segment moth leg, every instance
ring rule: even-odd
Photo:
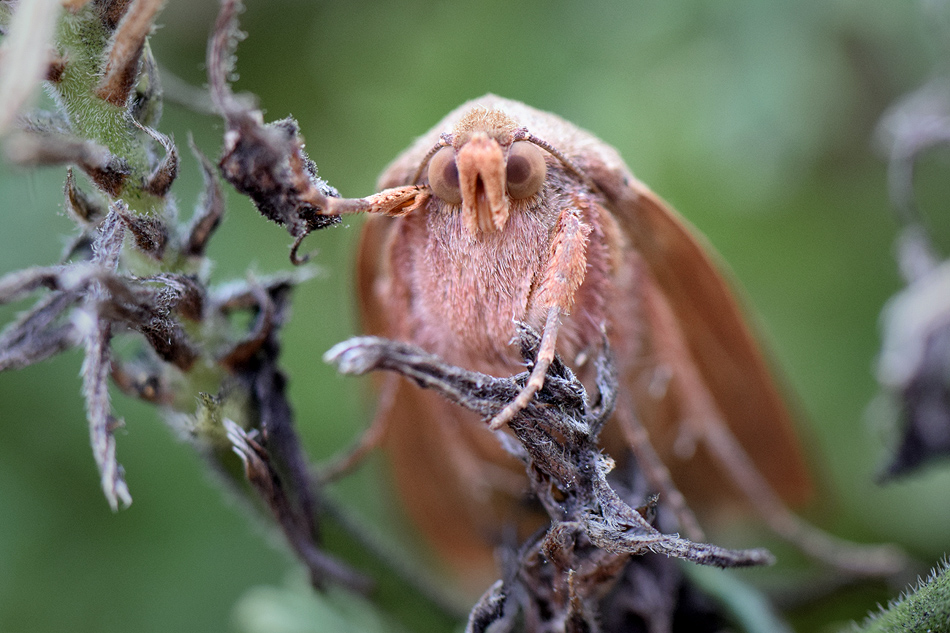
[[[875,577],[891,575],[905,569],[909,562],[905,554],[894,545],[866,545],[839,538],[804,520],[789,509],[754,464],[748,454],[725,424],[721,417],[714,417],[706,423],[702,441],[746,498],[751,502],[768,526],[778,535],[796,546],[809,556],[850,574]]]
[[[401,217],[423,206],[431,196],[431,191],[428,185],[410,185],[383,190],[375,194],[362,198],[342,198],[328,197],[315,189],[307,196],[305,201],[317,208],[322,215],[339,215],[355,213],[366,213],[379,214],[391,217]]]
[[[574,303],[575,294],[584,279],[586,271],[586,246],[591,227],[581,221],[577,208],[568,208],[561,212],[556,225],[546,268],[538,288],[537,299],[540,305],[548,309],[536,360],[528,381],[512,402],[490,421],[489,428],[495,431],[509,422],[528,405],[543,385],[545,376],[554,358],[561,317],[570,313]]]
[[[658,492],[663,503],[669,507],[675,515],[681,530],[691,541],[705,541],[705,535],[694,513],[689,507],[684,496],[674,483],[670,472],[657,453],[650,440],[648,432],[637,417],[634,406],[627,394],[621,394],[621,400],[618,404],[615,414],[628,445],[634,456],[637,464],[651,485]]]
[[[650,318],[655,324],[655,330],[665,333],[659,360],[671,368],[682,395],[682,419],[690,440],[702,444],[725,475],[736,487],[773,532],[815,559],[852,574],[867,576],[881,576],[896,572],[905,565],[906,559],[900,551],[890,546],[861,545],[838,538],[805,521],[792,512],[756,465],[726,423],[720,409],[685,345],[685,340],[669,305],[660,293],[652,292],[648,304],[651,308]],[[648,292],[656,288],[648,285]],[[685,430],[681,429],[680,442]]]
[[[543,385],[545,376],[554,358],[557,334],[560,323],[560,310],[556,307],[551,307],[549,310],[536,360],[528,381],[512,402],[490,421],[489,426],[490,430],[497,430],[509,422],[529,404],[531,400]]]
[[[389,427],[390,410],[393,405],[398,379],[395,375],[388,375],[380,391],[379,406],[370,426],[363,431],[355,444],[342,453],[334,456],[328,464],[319,470],[319,479],[323,482],[329,482],[334,481],[348,474],[361,463],[372,450],[380,446],[385,437]]]
[[[426,185],[412,185],[387,189],[364,198],[344,198],[328,197],[316,187],[309,187],[299,199],[314,207],[320,215],[329,216],[359,213],[369,213],[383,215],[390,217],[401,217],[423,206],[431,196],[431,189]],[[314,228],[309,227],[298,233],[291,249],[290,259],[294,265],[305,264],[310,255],[298,256],[298,251],[303,241]]]

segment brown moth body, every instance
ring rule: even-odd
[[[594,372],[583,362],[601,347],[605,329],[621,376],[622,392],[615,417],[639,420],[692,508],[714,508],[737,498],[735,487],[713,462],[701,442],[715,425],[726,425],[770,485],[788,502],[799,503],[811,489],[788,413],[730,291],[703,244],[671,209],[634,178],[614,149],[562,119],[518,103],[488,95],[457,108],[392,163],[380,179],[381,190],[421,185],[425,194],[407,211],[369,218],[361,241],[358,276],[363,324],[368,333],[414,343],[456,365],[504,377],[525,369],[513,340],[519,320],[544,333],[533,385],[519,396],[523,405],[543,381],[545,344],[590,383]],[[386,425],[384,442],[405,506],[425,536],[455,566],[473,578],[492,571],[491,549],[502,537],[506,525],[531,525],[521,499],[525,486],[523,466],[507,454],[485,422],[402,379],[391,378],[382,386],[379,416]],[[611,454],[625,450],[619,421],[613,420],[605,438]],[[497,428],[520,408],[516,401],[492,423]]]

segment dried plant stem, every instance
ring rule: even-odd
[[[487,623],[506,619],[496,603],[513,595],[533,631],[561,630],[556,623],[574,620],[594,626],[605,589],[613,584],[631,559],[653,552],[702,564],[724,567],[769,564],[773,557],[763,550],[730,550],[665,534],[653,527],[640,511],[635,510],[609,485],[606,476],[613,463],[597,447],[597,436],[605,421],[613,413],[617,380],[606,354],[597,360],[600,403],[592,407],[582,384],[556,356],[537,396],[510,421],[510,427],[521,446],[512,451],[524,460],[532,491],[552,521],[545,536],[528,542],[516,555],[512,578],[485,596],[472,613],[469,630],[484,630]],[[372,337],[361,337],[338,344],[324,356],[344,373],[360,374],[376,370],[393,371],[482,416],[486,423],[506,407],[530,378],[527,372],[507,380],[453,367],[411,345]],[[524,358],[534,359],[542,340],[533,331],[521,329]],[[559,616],[541,618],[552,627],[531,624],[534,618],[553,611]]]
[[[62,265],[16,272],[0,280],[0,304],[45,289],[51,292],[0,335],[0,369],[23,367],[74,345],[84,348],[83,385],[92,447],[107,501],[114,510],[132,502],[117,455],[108,379],[128,394],[178,411],[169,416],[203,455],[278,526],[318,587],[332,581],[363,592],[370,582],[322,550],[317,520],[318,496],[310,483],[309,468],[294,427],[293,413],[286,394],[286,378],[278,363],[280,348],[278,334],[285,321],[293,285],[302,275],[208,287],[205,249],[224,212],[224,200],[211,163],[199,155],[206,184],[201,206],[188,226],[178,225],[170,192],[179,172],[179,153],[172,139],[156,130],[161,115],[161,91],[147,39],[163,0],[99,0],[89,3],[72,3],[55,30],[56,73],[49,73],[49,88],[59,112],[27,115],[16,138],[6,146],[7,154],[27,165],[68,163],[86,173],[97,191],[88,194],[68,170],[64,200],[81,233]],[[51,4],[45,0],[24,0],[16,6],[10,39],[28,42],[31,56],[47,64],[49,40],[29,36],[33,9]],[[282,149],[293,148],[294,176],[307,178],[307,161],[291,141],[268,156],[280,164]],[[252,319],[246,331],[231,323],[234,312],[250,312]],[[271,139],[295,139],[287,124],[269,130]],[[127,358],[113,342],[117,337],[135,339]],[[0,77],[9,77],[22,69],[3,65]],[[310,230],[333,222],[317,218],[308,224]],[[7,18],[8,3],[0,4],[0,20]],[[29,76],[17,88],[32,88]]]
[[[135,0],[118,26],[110,47],[102,78],[95,92],[100,99],[118,107],[125,108],[132,88],[137,77],[139,64],[148,34],[152,28],[154,19],[165,0]]]

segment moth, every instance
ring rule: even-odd
[[[391,377],[382,385],[376,425],[408,512],[426,538],[451,565],[472,577],[495,574],[491,551],[507,526],[524,524],[524,466],[504,451],[495,432],[535,395],[556,352],[589,384],[594,378],[588,359],[608,340],[620,375],[621,393],[604,441],[615,458],[632,452],[653,483],[680,511],[683,532],[698,531],[689,511],[714,512],[741,504],[735,467],[725,464],[723,454],[738,455],[739,467],[789,505],[806,500],[812,487],[790,416],[757,343],[709,246],[686,222],[633,175],[613,148],[559,117],[491,94],[459,106],[400,156],[381,175],[379,194],[359,200],[332,200],[327,212],[371,211],[360,241],[357,276],[362,324],[367,333],[413,343],[457,366],[504,377],[525,370],[513,338],[519,321],[542,333],[541,348],[526,388],[490,424],[403,379]]]

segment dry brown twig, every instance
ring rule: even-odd
[[[542,390],[509,424],[518,443],[499,437],[525,464],[532,491],[552,521],[545,534],[521,547],[502,582],[491,587],[470,615],[469,631],[481,631],[497,621],[512,623],[519,614],[531,623],[529,631],[598,630],[596,622],[604,616],[599,603],[619,579],[631,558],[652,553],[717,567],[739,567],[772,563],[772,556],[764,550],[731,550],[659,532],[645,517],[650,505],[635,510],[606,480],[614,464],[598,447],[598,434],[614,408],[617,384],[608,356],[597,358],[599,399],[592,404],[582,384],[559,359],[555,358]],[[394,371],[439,394],[489,421],[509,403],[528,380],[528,372],[509,378],[498,378],[450,366],[412,345],[371,337],[348,340],[334,347],[324,356],[344,373],[359,374],[380,370]],[[539,338],[534,331],[521,328],[522,354],[530,364],[538,350]]]

